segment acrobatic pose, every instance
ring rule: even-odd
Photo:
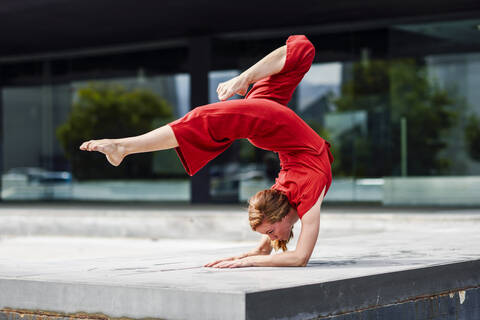
[[[310,67],[315,54],[314,45],[303,35],[295,35],[288,38],[285,45],[273,51],[240,75],[218,85],[217,91],[220,102],[197,107],[179,119],[140,136],[116,139],[89,140],[80,146],[81,150],[102,152],[113,166],[118,166],[126,155],[175,148],[187,173],[192,176],[206,164],[225,150],[237,139],[246,138],[255,146],[278,153],[281,165],[281,171],[270,189],[259,191],[249,201],[248,211],[251,228],[264,235],[256,249],[241,255],[222,259],[206,264],[205,267],[228,268],[255,266],[305,266],[309,260],[317,240],[319,229],[321,203],[332,182],[331,165],[333,158],[329,150],[330,144],[323,139],[286,105],[296,87]],[[301,231],[295,250],[287,251],[286,244],[293,236],[293,225],[301,219]],[[235,94],[246,95],[244,99],[225,101]],[[282,253],[270,255],[272,248],[283,249]],[[251,90],[246,94],[250,83],[255,83]]]

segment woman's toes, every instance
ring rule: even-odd
[[[92,141],[87,141],[86,143],[85,141],[84,149],[87,151],[91,151],[89,150],[90,146],[90,145]]]

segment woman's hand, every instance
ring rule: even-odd
[[[248,80],[244,76],[240,75],[225,82],[220,83],[217,88],[217,92],[219,100],[222,101],[227,100],[235,94],[238,94],[244,97],[247,92],[249,84]]]
[[[211,265],[205,265],[210,267],[219,268],[232,268],[249,267],[253,266],[252,260],[251,257],[245,257],[240,259],[226,260],[222,260],[219,262],[215,264]]]
[[[287,46],[285,45],[276,49],[263,58],[247,70],[238,76],[228,81],[219,84],[217,88],[218,99],[221,101],[227,100],[235,94],[245,96],[247,92],[249,84],[254,83],[269,76],[279,73],[283,69],[286,62]]]
[[[226,263],[223,265],[227,265],[227,261],[229,263],[237,262],[235,261],[243,260],[248,257],[259,255],[267,255],[271,253],[269,252],[264,252],[257,249],[256,249],[246,253],[240,255],[227,258],[220,259],[210,263],[204,265],[204,267],[218,267],[219,264]]]
[[[226,258],[220,259],[210,263],[204,265],[204,267],[213,267],[218,264],[224,262],[229,262],[240,259],[247,256],[248,255],[239,255],[241,256],[237,256]]]
[[[249,266],[255,257],[256,256],[267,256],[271,254],[272,249],[269,237],[264,235],[261,240],[257,248],[254,249],[249,252],[240,255],[227,258],[220,259],[210,263],[204,265],[204,267],[228,268],[239,267],[244,267]],[[253,257],[250,259],[246,258]]]

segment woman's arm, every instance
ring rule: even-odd
[[[253,256],[233,261],[226,261],[221,263],[215,267],[224,268],[230,268],[256,266],[268,267],[275,266],[306,266],[310,258],[316,243],[318,237],[320,222],[320,209],[324,196],[325,188],[314,206],[308,211],[304,215],[301,220],[302,226],[298,242],[295,250],[267,256]]]
[[[254,83],[262,79],[280,72],[283,68],[286,60],[286,45],[278,48],[270,53],[240,75],[247,79],[248,84]]]
[[[261,255],[268,255],[271,253],[272,249],[271,242],[268,236],[264,235],[261,239],[259,245],[253,250],[249,252],[240,255],[227,258],[220,259],[210,263],[204,265],[204,267],[213,267],[225,261],[232,261],[254,256]]]
[[[273,248],[272,247],[270,238],[266,235],[263,235],[258,246],[254,251],[255,252],[257,252],[262,255],[269,255],[271,252]]]
[[[323,192],[322,195],[314,206],[303,215],[301,222],[301,230],[297,245],[294,251],[283,252],[275,255],[254,257],[247,258],[246,264],[250,266],[291,266],[302,267],[307,265],[316,243],[319,234],[320,218],[320,209],[321,201],[323,198]]]
[[[250,84],[274,74],[278,73],[283,69],[286,59],[286,45],[274,50],[240,75],[218,85],[217,90],[218,97],[220,101],[224,101],[236,94],[244,96],[246,93]]]

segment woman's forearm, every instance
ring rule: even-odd
[[[294,267],[305,266],[308,262],[306,258],[302,257],[294,251],[289,251],[281,253],[272,255],[265,255],[253,256],[248,258],[250,261],[252,266],[263,267],[285,267],[289,266]]]
[[[240,258],[255,256],[260,255],[268,255],[271,253],[272,249],[271,242],[268,236],[262,236],[262,238],[260,241],[259,245],[253,250],[240,256]]]
[[[272,247],[270,238],[266,235],[263,235],[261,240],[256,250],[257,251],[261,253],[259,254],[270,254],[273,248]]]
[[[220,101],[224,101],[236,94],[238,94],[244,97],[247,92],[249,85],[269,76],[279,73],[285,66],[287,49],[285,45],[273,51],[266,56],[251,67],[239,75],[225,82],[220,83],[217,88],[218,97]]]
[[[283,68],[286,60],[286,45],[278,48],[270,53],[240,75],[242,77],[248,82],[248,84],[254,83],[262,79],[280,72]]]

